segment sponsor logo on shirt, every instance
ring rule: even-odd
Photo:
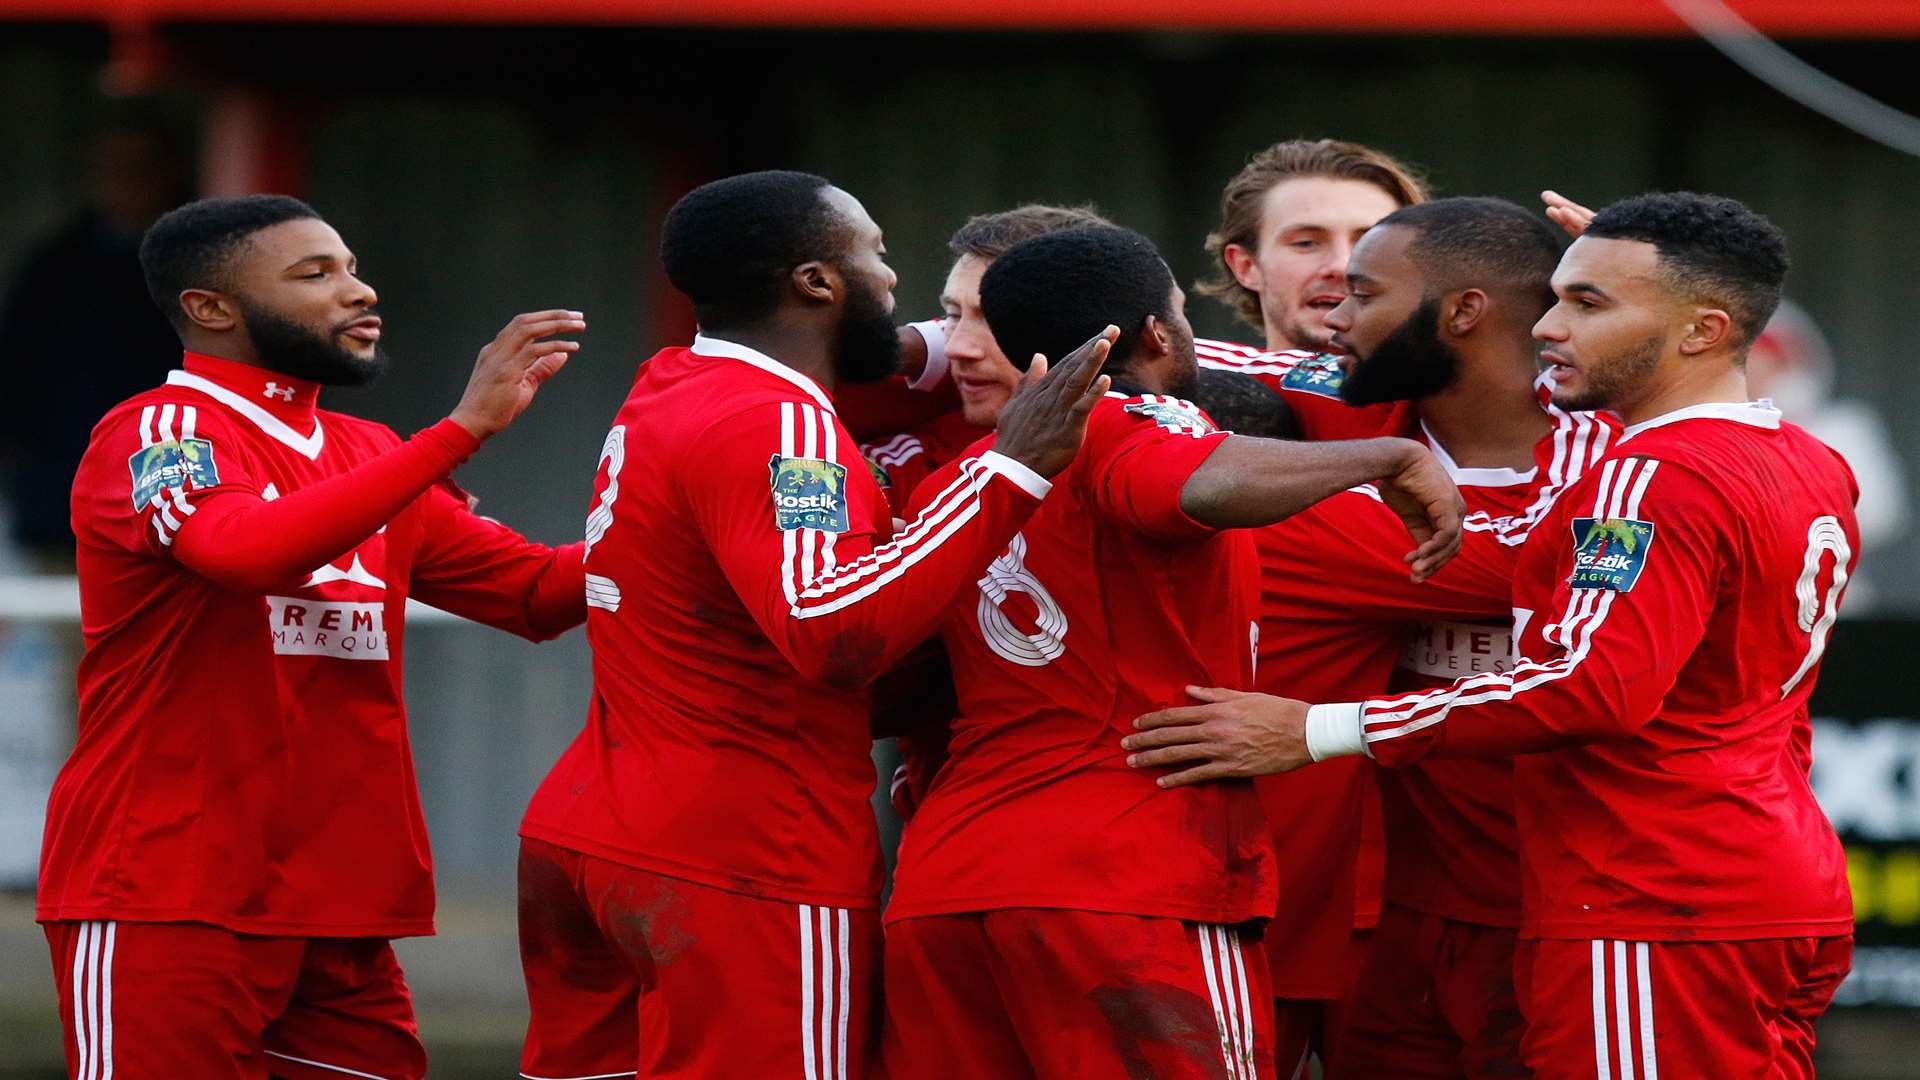
[[[220,483],[211,440],[193,438],[161,442],[143,448],[129,457],[128,464],[132,480],[132,501],[136,510],[146,506],[163,491],[172,488],[208,488]]]
[[[1417,625],[1409,636],[1397,665],[1401,669],[1427,676],[1450,679],[1472,674],[1505,673],[1513,668],[1513,635],[1508,627],[1502,626],[1449,622],[1436,622]]]
[[[1640,576],[1655,533],[1654,523],[1638,520],[1614,518],[1598,520],[1591,518],[1575,518],[1571,524],[1576,546],[1574,568],[1570,581],[1572,588],[1609,589],[1618,592],[1629,591]]]
[[[776,454],[769,460],[775,527],[784,531],[810,529],[843,534],[849,529],[846,494],[847,469],[836,463],[817,459],[783,457]]]
[[[1331,398],[1339,398],[1345,375],[1335,356],[1323,353],[1295,365],[1281,380],[1281,388],[1308,392]]]
[[[1143,416],[1170,430],[1198,435],[1211,433],[1219,429],[1196,407],[1187,402],[1178,400],[1159,400],[1130,403],[1124,407],[1126,412]]]
[[[388,639],[384,624],[384,606],[382,602],[363,602],[316,600],[267,595],[273,650],[278,655],[326,656],[345,659],[385,661],[389,658]]]

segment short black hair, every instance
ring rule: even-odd
[[[814,260],[833,261],[843,256],[849,241],[848,222],[825,200],[830,181],[820,176],[795,171],[771,170],[736,175],[704,184],[685,195],[668,212],[663,227],[661,258],[670,283],[691,300],[700,327],[719,330],[768,317],[779,304],[784,278],[795,267]]]
[[[218,290],[229,289],[231,261],[255,232],[293,220],[320,219],[320,215],[303,201],[284,195],[257,194],[203,199],[182,205],[161,216],[145,233],[138,252],[149,295],[176,329],[185,330],[188,321],[179,303],[179,293],[190,288]]]
[[[1284,396],[1253,376],[1239,372],[1200,367],[1192,385],[1186,392],[1187,397],[1206,412],[1220,429],[1245,435],[1278,439],[1297,439],[1301,436],[1297,418]]]
[[[1584,236],[1646,242],[1656,247],[1659,267],[1671,287],[1691,298],[1725,309],[1731,317],[1736,346],[1743,348],[1760,335],[1778,305],[1789,264],[1786,238],[1778,227],[1737,200],[1723,196],[1688,192],[1647,193],[1621,200],[1600,211],[1587,226]]]
[[[1507,289],[1534,295],[1542,314],[1553,304],[1551,278],[1562,252],[1562,234],[1543,217],[1504,199],[1485,197],[1449,197],[1403,207],[1382,219],[1375,227],[1399,226],[1415,231],[1406,253],[1426,279],[1426,297],[1468,288]]]
[[[1017,243],[989,266],[981,281],[981,304],[994,338],[1014,365],[1024,371],[1036,352],[1056,361],[1113,323],[1121,331],[1109,354],[1106,370],[1116,376],[1127,368],[1148,314],[1168,319],[1175,280],[1151,241],[1137,232],[1116,226],[1091,226],[1054,232]]]
[[[1018,243],[1034,237],[1071,228],[1113,225],[1091,206],[1066,207],[1043,204],[1026,204],[1009,210],[971,216],[950,238],[947,249],[956,257],[973,256],[986,260],[997,258]]]

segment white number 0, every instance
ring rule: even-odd
[[[614,520],[613,507],[619,493],[618,477],[624,463],[624,425],[615,425],[609,430],[598,461],[607,465],[607,484],[586,520],[584,535],[586,545],[582,561],[611,526]],[[589,573],[586,577],[586,601],[589,606],[617,612],[621,601],[621,592],[616,583],[607,577]]]
[[[1023,535],[1016,534],[1003,554],[996,558],[978,584],[982,593],[977,610],[980,629],[989,648],[1002,658],[1019,665],[1033,667],[1045,666],[1066,652],[1064,638],[1068,629],[1067,619],[1055,600],[1023,562],[1028,547]],[[1010,593],[1023,593],[1029,596],[1037,609],[1037,631],[1028,634],[1017,628],[1000,606]]]
[[[1815,519],[1810,527],[1802,571],[1796,583],[1797,624],[1800,630],[1810,634],[1808,650],[1798,669],[1782,684],[1781,693],[1784,698],[1817,663],[1824,651],[1831,628],[1837,617],[1840,598],[1849,577],[1848,568],[1852,554],[1845,532],[1836,517],[1824,515]],[[1824,554],[1829,552],[1834,556],[1832,579],[1823,597],[1815,589]]]

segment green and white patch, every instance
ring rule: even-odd
[[[216,486],[220,483],[212,442],[206,439],[189,438],[160,442],[143,448],[129,457],[128,463],[132,484],[132,504],[137,509],[147,506],[157,496],[170,488],[201,489]]]
[[[847,532],[850,528],[846,497],[847,470],[837,463],[818,459],[785,457],[775,454],[769,462],[775,528],[784,531],[812,529],[838,534]]]

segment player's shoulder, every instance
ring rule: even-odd
[[[1171,395],[1110,391],[1096,405],[1090,421],[1093,426],[1122,437],[1136,433],[1144,427],[1156,427],[1173,434],[1197,438],[1220,430],[1203,409],[1191,402]]]
[[[648,425],[664,427],[686,437],[715,432],[725,435],[744,419],[755,419],[766,424],[792,425],[802,439],[809,424],[819,433],[837,426],[837,413],[828,395],[811,378],[753,351],[722,342],[729,351],[718,355],[684,346],[663,350],[645,363],[628,402]]]
[[[1255,376],[1275,390],[1287,394],[1304,394],[1338,401],[1345,373],[1338,356],[1330,353],[1301,350],[1250,350],[1245,347],[1212,347],[1204,351],[1196,341],[1196,362],[1203,367]]]
[[[162,383],[123,400],[108,410],[92,429],[90,443],[119,445],[132,440],[142,445],[184,437],[191,438],[229,427],[232,423],[219,403],[187,387],[168,383]]]

